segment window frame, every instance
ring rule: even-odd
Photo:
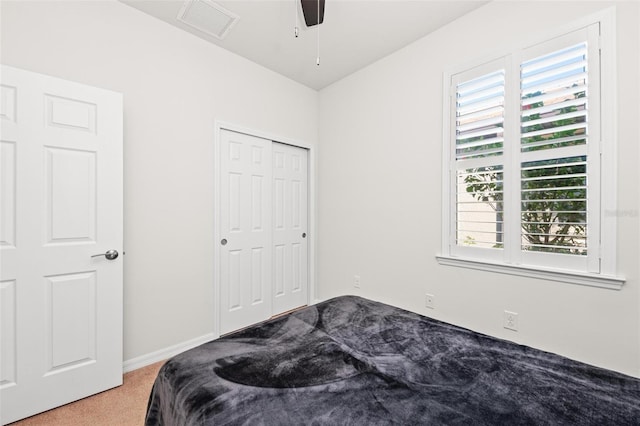
[[[617,208],[617,170],[616,112],[617,100],[615,66],[615,7],[611,7],[541,35],[527,42],[516,45],[490,56],[445,71],[443,75],[443,143],[442,240],[442,251],[436,258],[439,264],[577,284],[616,289],[620,289],[626,280],[616,272],[616,241],[617,223],[615,214],[609,214]],[[575,267],[567,268],[561,263],[547,262],[549,256],[538,256],[539,253],[523,253],[520,247],[506,246],[502,251],[455,245],[456,209],[456,168],[452,167],[455,148],[451,134],[455,132],[456,118],[454,110],[456,89],[454,77],[474,73],[481,75],[476,69],[492,69],[492,64],[505,64],[505,113],[504,150],[515,149],[520,150],[520,126],[506,126],[520,121],[520,68],[523,52],[548,44],[581,30],[587,29],[594,24],[598,25],[596,52],[600,55],[599,67],[596,71],[599,76],[599,119],[596,127],[601,141],[591,135],[589,143],[597,146],[596,150],[590,150],[589,155],[599,155],[599,160],[589,159],[599,166],[594,176],[601,184],[590,184],[588,191],[596,191],[599,204],[589,216],[596,216],[595,237],[600,241],[597,247],[590,247],[592,260],[581,270]],[[513,197],[520,199],[520,187],[513,187],[519,180],[520,166],[520,154],[508,156],[503,160],[505,176],[504,180],[511,183],[511,189],[505,188],[505,205],[513,201]],[[512,220],[506,227],[505,232],[520,233],[520,222]],[[607,192],[602,188],[616,188]]]

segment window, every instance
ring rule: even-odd
[[[444,198],[443,256],[437,257],[441,263],[533,275],[538,271],[547,278],[612,287],[620,286],[623,281],[613,278],[616,251],[604,250],[615,246],[615,233],[606,234],[603,227],[605,206],[615,206],[615,195],[603,195],[604,183],[613,183],[603,177],[607,171],[612,176],[613,141],[602,130],[603,83],[601,68],[601,23],[597,22],[565,34],[462,71],[445,75],[449,102],[445,103]],[[594,275],[603,279],[593,281]]]

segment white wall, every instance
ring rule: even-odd
[[[213,331],[213,301],[213,119],[217,119],[315,144],[320,127],[318,220],[320,241],[318,253],[319,297],[324,298],[352,292],[353,274],[362,275],[361,295],[394,304],[479,331],[509,339],[638,376],[640,372],[639,170],[638,87],[638,5],[630,2],[618,3],[618,83],[627,89],[619,91],[619,177],[626,180],[619,186],[619,272],[629,280],[621,292],[438,266],[434,257],[440,250],[442,72],[464,58],[474,60],[538,29],[553,27],[578,14],[587,14],[609,4],[589,2],[524,3],[492,2],[431,35],[320,92],[320,110],[317,93],[115,1],[44,2],[1,2],[1,63],[125,93],[125,359],[132,359]],[[503,309],[519,312],[520,332],[514,333],[501,328]],[[424,309],[424,293],[436,294],[436,310]]]
[[[213,155],[214,119],[313,144],[317,138],[317,93],[255,64],[115,1],[34,2],[30,1],[12,2],[2,1],[1,62],[6,64],[124,93],[125,228],[124,359],[129,360],[213,332]]]
[[[618,270],[628,281],[622,290],[618,291],[489,273],[437,265],[435,257],[441,250],[442,88],[443,70],[497,53],[518,40],[529,40],[537,30],[544,31],[611,5],[603,2],[492,2],[432,34],[325,89],[320,92],[319,211],[318,281],[321,299],[350,292],[386,302],[488,334],[515,341],[640,377],[639,204],[638,129],[639,107],[639,4],[625,1],[617,4],[618,84],[625,89],[618,92],[618,198]],[[519,313],[519,332],[501,328],[504,309]],[[425,292],[435,294],[435,311],[424,307]],[[361,291],[353,288],[353,275],[361,275]]]

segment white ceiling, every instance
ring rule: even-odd
[[[294,38],[294,30],[298,0],[238,0],[216,1],[220,5],[238,15],[240,19],[224,40],[219,40],[186,25],[175,19],[185,0],[119,0],[133,7],[270,69],[314,89],[319,90],[432,32],[461,16],[488,2],[477,0],[411,0],[326,0],[325,18],[320,27],[320,66],[316,66],[317,36],[317,27],[306,28],[300,11],[300,37]]]

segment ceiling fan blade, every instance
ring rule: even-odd
[[[324,19],[325,0],[300,0],[305,20],[306,27],[316,26],[318,23],[322,24]],[[320,2],[319,9],[320,15],[318,20],[318,2]]]

